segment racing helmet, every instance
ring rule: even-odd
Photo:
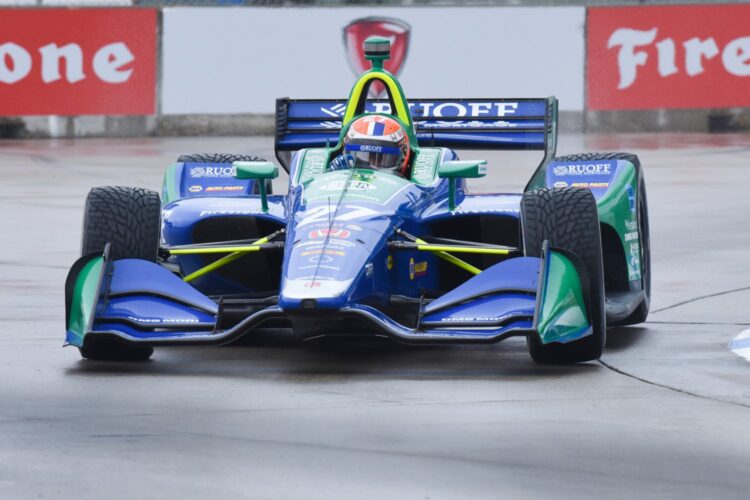
[[[369,168],[388,171],[398,174],[405,175],[408,165],[410,153],[408,137],[399,122],[390,117],[378,115],[371,115],[358,118],[352,122],[344,139],[344,153],[352,157],[355,168]]]

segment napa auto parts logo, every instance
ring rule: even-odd
[[[371,67],[370,62],[365,59],[363,47],[364,41],[371,36],[380,36],[390,40],[390,59],[385,62],[384,68],[397,77],[405,61],[408,53],[411,26],[405,22],[399,19],[383,17],[369,17],[357,19],[351,22],[343,29],[343,39],[350,66],[357,76]],[[374,82],[370,88],[370,97],[379,97],[385,92],[384,86],[379,82]]]
[[[588,8],[587,23],[587,104],[590,109],[599,110],[678,108],[714,108],[750,106],[750,23],[750,5],[725,4],[721,5],[698,5],[598,8]]]
[[[156,73],[156,9],[100,9],[3,9],[0,36],[0,87],[3,97],[0,101],[0,115],[66,115],[111,114],[120,115],[151,114],[155,113]]]

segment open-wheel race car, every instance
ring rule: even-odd
[[[71,268],[66,283],[67,341],[89,359],[148,359],[155,346],[224,344],[259,331],[291,330],[301,340],[340,335],[380,336],[407,344],[492,343],[514,336],[526,336],[532,359],[544,363],[568,363],[598,359],[604,347],[607,326],[636,324],[647,319],[650,294],[650,270],[648,220],[643,172],[637,156],[625,153],[581,154],[555,158],[557,99],[406,99],[397,78],[382,68],[390,49],[387,39],[369,38],[364,49],[373,66],[357,79],[347,100],[277,100],[275,147],[278,161],[289,174],[288,195],[272,195],[269,182],[279,174],[276,164],[247,155],[185,155],[167,169],[161,194],[142,188],[104,187],[93,188],[86,199],[81,257]],[[540,150],[545,156],[521,194],[470,194],[465,181],[486,175],[485,160],[459,160],[453,149]],[[376,81],[385,87],[386,99],[368,99],[369,88]]]

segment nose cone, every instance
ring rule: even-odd
[[[327,216],[320,220],[315,219],[315,208],[300,214],[288,231],[286,256],[279,300],[279,305],[284,309],[307,308],[341,308],[356,298],[368,295],[373,290],[372,255],[385,244],[385,238],[391,219],[368,207],[348,205],[341,208],[329,223]],[[358,220],[350,222],[345,215],[353,213],[358,210]]]

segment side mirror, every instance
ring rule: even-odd
[[[255,180],[259,183],[259,187],[261,199],[262,211],[267,214],[268,208],[266,186],[266,180],[277,178],[279,174],[278,167],[271,162],[265,161],[235,161],[232,165],[235,171],[234,176],[237,179],[251,179]]]
[[[449,210],[453,211],[456,207],[455,199],[456,191],[456,179],[461,178],[479,178],[486,175],[486,160],[467,160],[463,161],[448,161],[443,163],[438,166],[438,178],[449,178]]]

